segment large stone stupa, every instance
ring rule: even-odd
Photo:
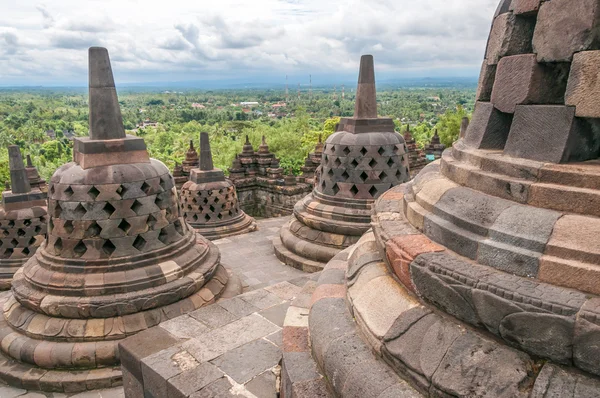
[[[236,188],[230,179],[226,179],[222,170],[214,168],[208,133],[200,133],[200,167],[190,169],[190,179],[181,188],[181,205],[183,209],[183,215],[187,222],[207,239],[213,240],[235,235],[256,231],[256,222],[242,211],[239,206]]]
[[[89,48],[89,138],[74,138],[74,161],[59,168],[49,182],[49,215],[47,240],[30,260],[14,276],[11,296],[4,305],[0,331],[0,379],[26,389],[65,392],[107,387],[121,383],[117,343],[126,337],[214,301],[223,290],[229,276],[220,263],[220,254],[217,248],[190,228],[182,216],[173,179],[165,165],[149,156],[143,139],[125,134],[107,49]]]
[[[337,257],[322,274],[323,291],[332,292],[313,299],[309,320],[313,353],[335,392],[342,395],[356,386],[377,396],[385,388],[384,375],[390,383],[401,378],[426,397],[565,397],[590,398],[600,396],[600,108],[598,101],[600,90],[600,0],[554,0],[546,1],[502,0],[494,17],[478,90],[478,101],[464,137],[443,152],[441,160],[427,165],[414,179],[383,194],[374,205],[373,228],[356,246]],[[370,372],[341,372],[349,358],[361,358],[379,356],[377,378]],[[358,329],[363,339],[351,340],[349,331]],[[346,269],[337,280],[323,276]]]
[[[10,288],[14,273],[34,254],[45,239],[47,217],[46,194],[38,189],[32,189],[19,147],[14,145],[8,147],[11,184],[9,189],[4,191],[2,195],[2,206],[0,210],[0,290],[5,290]]]
[[[371,206],[378,197],[392,187],[409,179],[408,162],[404,140],[400,134],[396,133],[393,121],[388,118],[378,118],[373,57],[365,54],[361,59],[354,117],[341,119],[335,133],[326,140],[322,155],[320,175],[313,192],[297,203],[291,221],[282,228],[280,234],[281,242],[275,242],[275,250],[279,259],[289,265],[310,272],[318,271],[336,254],[357,242],[361,235],[370,228]]]

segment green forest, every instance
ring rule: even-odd
[[[299,97],[295,94],[286,100],[285,90],[243,90],[187,91],[183,92],[119,89],[119,98],[126,132],[144,138],[152,157],[159,159],[172,169],[175,163],[183,161],[190,140],[198,141],[200,132],[209,132],[215,166],[227,172],[236,153],[240,152],[247,134],[256,150],[264,134],[271,151],[278,156],[285,171],[298,174],[307,154],[312,151],[321,134],[325,140],[333,132],[340,117],[352,117],[354,109],[354,92],[346,92],[343,99],[339,91],[315,88],[311,93],[304,93]],[[87,93],[85,89],[0,89],[0,148],[13,144],[19,145],[24,155],[30,154],[42,177],[48,180],[57,167],[72,160],[72,137],[88,135]],[[380,89],[377,97],[380,116],[393,118],[398,132],[403,133],[408,125],[419,146],[428,144],[436,128],[443,144],[450,146],[458,137],[462,117],[469,116],[474,107],[475,84],[471,87],[405,87]],[[9,181],[8,159],[7,150],[0,151],[0,182]]]

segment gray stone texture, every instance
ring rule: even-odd
[[[357,91],[354,118],[377,118],[377,107],[375,83],[374,63],[372,55],[362,55],[360,63],[360,68]]]
[[[17,145],[8,145],[9,161],[9,165],[11,184],[11,190],[13,194],[27,193],[31,191],[31,187],[28,180],[20,149]]]
[[[476,94],[476,101],[488,101],[491,99],[491,95],[494,83],[496,71],[496,65],[489,65],[487,61],[488,60],[484,60],[481,69],[479,77],[478,86]]]
[[[497,16],[494,20],[489,38],[485,59],[489,65],[496,65],[500,61],[502,57],[526,53],[530,53],[532,49],[532,40],[535,24],[535,19],[521,17],[509,12]]]
[[[236,381],[237,383],[244,384],[265,371],[270,369],[277,365],[281,358],[281,352],[279,348],[270,342],[262,339],[258,339],[229,351],[223,355],[211,361],[214,364]]]
[[[517,105],[526,104],[559,104],[564,103],[564,96],[568,79],[569,63],[542,64],[537,62],[535,54],[521,54],[502,58],[497,66],[494,84],[491,96],[491,101],[498,110],[505,113],[514,113]]]
[[[575,106],[575,115],[578,117],[595,118],[600,118],[600,81],[597,76],[600,76],[600,51],[585,51],[574,54],[565,96],[565,104]]]
[[[592,49],[598,49],[600,42],[600,32],[598,28],[600,24],[600,4],[595,0],[582,0],[574,2],[566,0],[543,1],[539,10],[533,38],[533,50],[537,55],[537,59],[541,62],[562,62],[571,61],[574,53]]]
[[[464,141],[469,146],[479,149],[503,149],[507,139],[512,121],[512,115],[508,113],[503,113],[496,109],[492,103],[488,102],[477,102],[475,108],[472,118],[466,131],[466,135]]]
[[[556,105],[524,105],[517,107],[506,145],[504,149],[504,154],[511,156],[546,162],[561,163],[586,160],[596,158],[600,150],[600,131],[594,130],[591,125],[584,120],[575,117],[575,107]]]
[[[592,398],[600,396],[600,380],[572,370],[549,363],[546,363],[541,370],[537,377],[531,393],[530,398]]]
[[[103,140],[120,139],[125,138],[125,133],[120,108],[118,101],[111,65],[108,52],[105,48],[93,47],[89,49],[89,91],[90,111],[89,120],[90,138],[93,140]]]

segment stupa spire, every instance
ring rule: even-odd
[[[209,135],[205,132],[201,132],[200,137],[200,169],[203,171],[209,171],[214,169],[211,150],[210,146]]]
[[[12,193],[16,194],[19,193],[27,193],[31,191],[31,187],[28,179],[22,157],[19,147],[15,145],[11,145],[8,149],[9,153],[9,164],[11,181]]]
[[[89,132],[91,140],[102,140],[123,139],[126,137],[116,90],[109,56],[108,52],[105,48],[97,47],[90,47],[89,52]]]
[[[363,55],[361,58],[359,75],[357,89],[354,118],[356,119],[377,118],[377,110],[376,93],[374,69],[374,61],[372,55]]]

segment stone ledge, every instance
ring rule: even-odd
[[[309,319],[309,329],[313,355],[327,380],[329,386],[336,396],[351,397],[387,397],[392,396],[415,397],[421,396],[372,354],[369,348],[360,337],[355,323],[349,310],[345,299],[338,296],[337,289],[327,289],[332,293],[328,294],[322,293],[313,298],[314,302],[310,310]],[[337,269],[345,261],[352,252],[352,248],[348,248],[337,255],[328,265],[318,282],[319,286],[332,285],[332,275],[325,274],[328,270]],[[341,283],[333,284],[345,290],[345,280],[337,281]]]
[[[390,269],[404,286],[432,305],[470,325],[488,331],[503,339],[505,343],[536,356],[550,359],[556,362],[577,367],[593,374],[600,375],[600,367],[590,359],[600,354],[594,350],[595,342],[600,341],[600,309],[595,304],[599,299],[584,292],[552,285],[500,271],[488,266],[482,265],[458,256],[441,246],[436,245],[423,234],[391,233],[378,223],[378,214],[373,214],[376,241],[382,241],[383,249],[384,257]],[[566,226],[554,227],[554,234],[570,235]],[[558,235],[554,235],[556,244],[566,250],[573,250],[570,246],[562,244]],[[409,224],[400,212],[400,217],[394,223],[398,225]],[[566,225],[571,227],[576,224],[564,221]],[[586,245],[588,240],[584,239],[579,245]],[[544,333],[540,333],[540,325],[544,325]],[[590,268],[585,272],[593,272]]]
[[[543,368],[562,369],[555,372],[560,381],[549,382],[548,378],[538,377],[535,370],[538,365],[526,354],[498,343],[486,333],[466,327],[451,317],[438,314],[419,302],[406,291],[384,289],[387,278],[391,278],[388,268],[383,265],[382,260],[376,261],[377,245],[372,244],[373,238],[367,235],[355,246],[347,264],[348,275],[352,275],[347,284],[353,283],[348,291],[348,298],[361,333],[369,343],[370,348],[381,355],[399,375],[409,381],[423,393],[430,396],[446,395],[459,396],[501,396],[508,391],[510,396],[527,396],[544,397],[566,388],[563,392],[572,396],[569,385],[561,387],[561,381],[573,381],[580,379],[582,396],[591,397],[597,392],[589,387],[600,383],[596,377],[567,368],[560,368],[549,362]],[[596,300],[585,307],[591,311],[587,316],[597,322],[596,312],[600,305]],[[471,377],[464,377],[465,373],[484,378],[477,384],[471,384]],[[394,303],[393,311],[379,304],[383,301]],[[447,254],[433,251],[421,256],[442,256]],[[430,290],[439,291],[439,285],[433,285]],[[372,297],[366,301],[360,297],[365,295]],[[367,306],[360,304],[361,300],[371,304]],[[336,304],[330,300],[329,309]],[[382,337],[382,329],[387,329]],[[538,334],[541,328],[535,327]],[[456,373],[458,367],[461,371]]]

